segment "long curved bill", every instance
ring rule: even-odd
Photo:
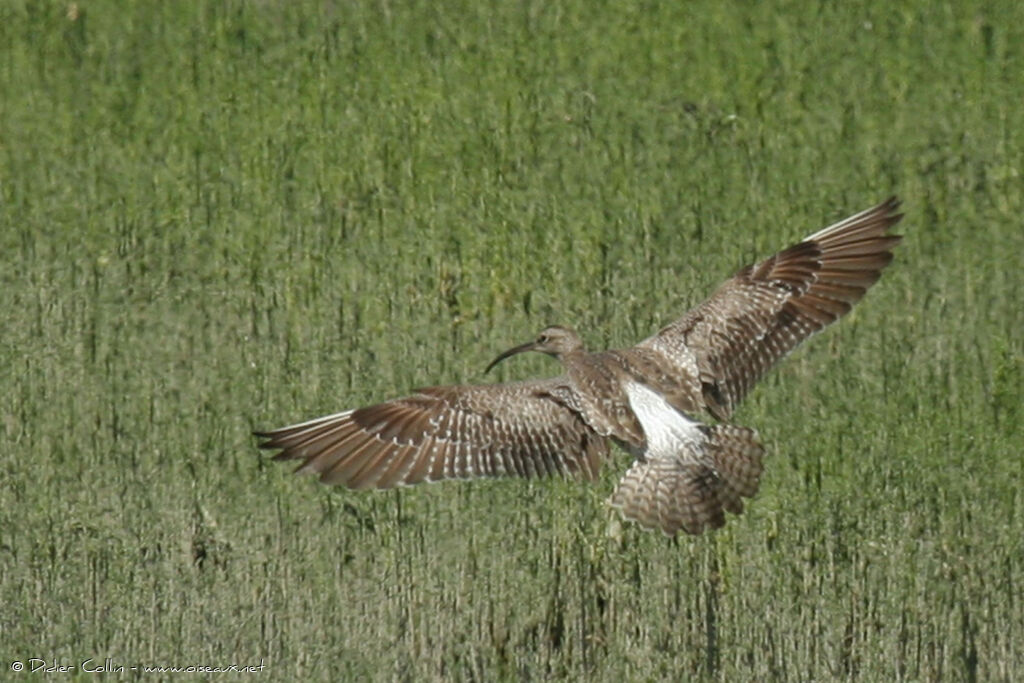
[[[495,366],[502,361],[512,356],[535,349],[536,345],[536,341],[532,341],[512,348],[502,353],[493,360],[487,367],[484,374],[486,374]]]

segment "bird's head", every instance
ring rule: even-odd
[[[534,340],[510,349],[502,353],[490,363],[485,371],[485,374],[501,361],[518,354],[529,351],[541,352],[557,358],[575,351],[582,350],[583,346],[582,340],[576,332],[570,328],[561,326],[550,326],[541,331]]]

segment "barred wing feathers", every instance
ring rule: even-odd
[[[296,472],[315,472],[325,484],[341,484],[353,489],[384,488],[437,480],[508,476],[532,477],[559,474],[594,479],[607,452],[607,442],[584,423],[579,415],[548,393],[564,386],[564,379],[556,379],[492,385],[431,387],[417,390],[413,395],[275,430],[256,434],[265,439],[260,448],[281,450],[275,460],[303,460]]]
[[[843,220],[758,263],[743,268],[700,305],[637,346],[659,352],[671,363],[678,363],[680,375],[693,370],[684,363],[695,359],[706,407],[717,419],[727,419],[761,376],[802,341],[846,314],[860,300],[893,258],[891,250],[902,238],[887,233],[903,216],[897,213],[900,202],[893,196],[881,204]]]

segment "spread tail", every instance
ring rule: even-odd
[[[690,534],[700,534],[707,528],[719,528],[725,524],[725,510],[739,515],[743,509],[742,497],[752,497],[758,489],[764,451],[755,430],[729,425],[703,426],[699,428],[703,438],[669,457],[647,453],[644,460],[636,460],[621,480],[610,501],[624,517],[651,529],[660,528],[667,536],[674,536],[680,528]]]

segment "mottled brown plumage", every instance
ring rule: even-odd
[[[879,277],[900,237],[887,233],[900,219],[896,197],[882,204],[832,225],[769,258],[745,268],[718,288],[709,299],[653,336],[630,348],[589,353],[574,330],[556,325],[543,330],[535,340],[501,353],[489,367],[526,350],[546,353],[560,359],[566,374],[552,379],[477,386],[447,386],[422,389],[410,396],[258,434],[265,439],[260,448],[281,449],[274,459],[302,459],[298,472],[315,472],[323,482],[355,488],[385,488],[428,481],[495,476],[571,475],[593,480],[607,454],[609,440],[620,445],[636,457],[609,501],[627,518],[673,536],[679,529],[694,534],[724,525],[726,511],[740,514],[744,498],[757,493],[763,450],[754,430],[731,425],[705,425],[694,418],[702,412],[724,422],[763,374],[804,339],[846,314]]]

